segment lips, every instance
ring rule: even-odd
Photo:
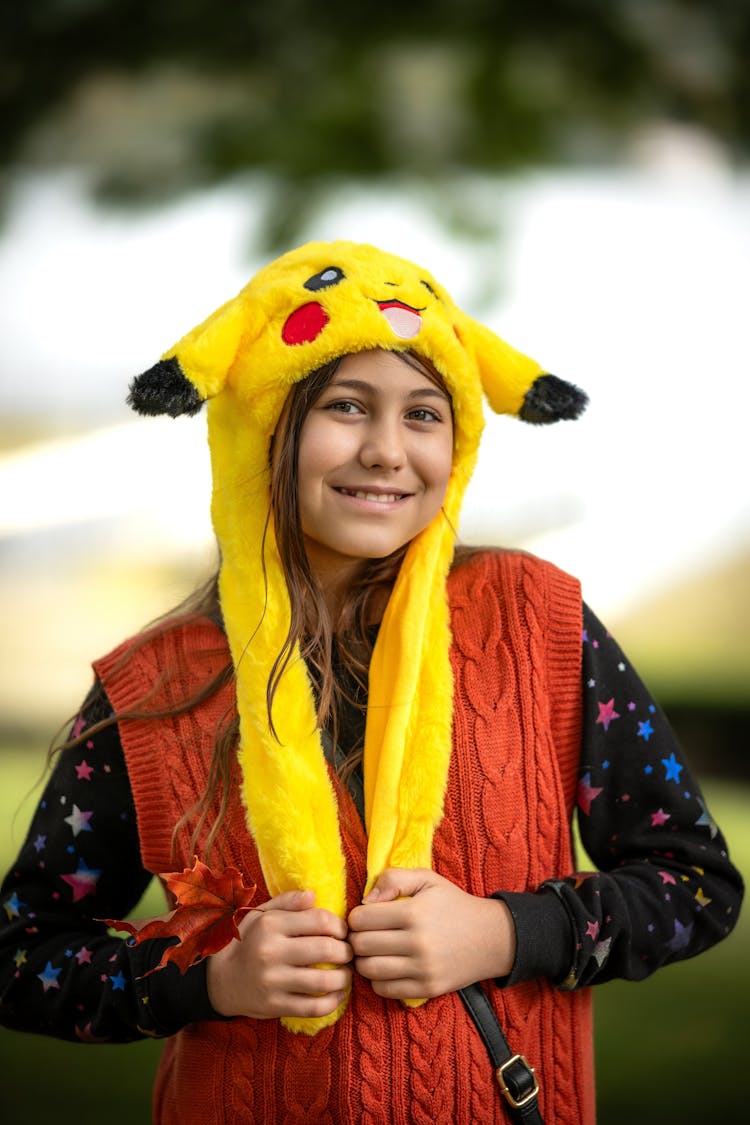
[[[398,300],[376,301],[380,310],[388,322],[394,334],[400,338],[407,339],[412,338],[418,334],[421,328],[422,320],[420,312],[412,307]]]
[[[340,494],[351,497],[372,502],[385,504],[394,503],[406,498],[411,494],[400,492],[389,492],[354,489],[341,487],[336,489]]]

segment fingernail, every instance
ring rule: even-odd
[[[370,903],[377,900],[380,896],[380,891],[376,886],[367,894],[363,900],[363,904]]]

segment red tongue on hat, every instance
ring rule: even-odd
[[[397,300],[377,302],[378,306],[386,319],[395,335],[401,338],[407,339],[416,336],[421,329],[422,319],[420,313],[411,307]]]

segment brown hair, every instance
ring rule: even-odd
[[[298,648],[308,667],[316,689],[318,725],[329,730],[335,746],[346,706],[366,709],[368,670],[374,642],[373,626],[396,578],[408,544],[382,559],[365,560],[355,582],[348,589],[335,621],[331,617],[320,586],[310,568],[298,513],[297,470],[300,436],[307,413],[338,370],[340,359],[335,359],[292,386],[273,442],[269,516],[266,529],[272,519],[278,551],[289,594],[291,613],[289,632],[269,674],[267,701],[270,726],[273,734],[273,699],[282,674]],[[203,859],[207,857],[229,809],[239,733],[238,715],[235,706],[217,727],[206,789],[194,807],[186,811],[174,829],[173,842],[182,826],[197,815],[190,842],[191,851],[218,801],[218,811],[207,834]],[[132,653],[154,635],[202,618],[221,620],[217,570],[195,593],[141,633],[127,652]],[[161,718],[192,709],[211,696],[235,676],[231,661],[199,690],[168,711],[148,710],[148,696],[137,710],[118,713],[88,727],[83,734],[60,745],[59,750],[74,746],[106,726],[122,719]],[[448,393],[443,380],[430,363],[409,351],[398,353],[403,360]],[[362,738],[350,749],[339,775],[345,780],[363,758]],[[266,535],[260,553],[265,556]]]

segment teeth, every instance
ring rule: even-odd
[[[402,498],[404,494],[398,493],[391,493],[389,494],[368,492],[360,490],[356,490],[342,489],[341,491],[356,498],[363,499],[378,503],[392,503]]]

